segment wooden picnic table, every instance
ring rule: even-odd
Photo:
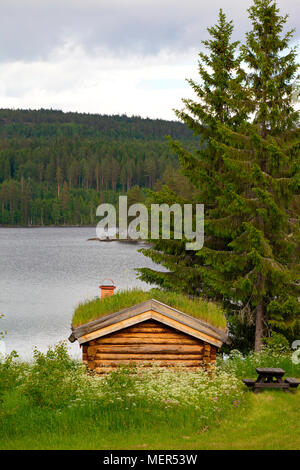
[[[285,372],[282,368],[255,368],[258,375],[257,379],[255,381],[251,379],[243,379],[243,381],[247,387],[251,388],[255,392],[265,389],[275,388],[287,390],[291,388],[296,388],[300,383],[297,379],[293,378],[287,378],[283,379]]]

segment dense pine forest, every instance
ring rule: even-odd
[[[17,110],[1,109],[0,114],[0,225],[29,225],[94,224],[96,207],[102,202],[116,202],[118,193],[128,193],[134,187],[151,188],[168,173],[178,166],[178,158],[169,147],[166,137],[168,135],[192,146],[193,136],[187,126],[179,122],[147,119],[136,117],[67,113],[54,110]]]

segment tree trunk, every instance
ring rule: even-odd
[[[256,318],[255,339],[255,352],[260,352],[262,349],[263,326],[263,316],[264,318],[263,304],[261,303],[257,306],[256,311]]]

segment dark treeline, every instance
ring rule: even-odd
[[[169,168],[176,168],[178,164],[177,156],[171,151],[165,136],[170,135],[174,138],[188,142],[192,141],[191,133],[184,124],[174,121],[152,120],[138,117],[93,115],[47,110],[10,110],[2,109],[0,113],[0,225],[92,224],[96,222],[95,211],[100,202],[116,202],[118,193],[126,193],[134,186],[151,189]]]
[[[77,135],[87,137],[106,137],[119,139],[130,138],[146,140],[149,139],[161,139],[168,135],[174,137],[191,138],[191,133],[187,126],[178,121],[169,121],[158,119],[144,119],[138,116],[129,117],[125,115],[107,115],[80,113],[75,113],[71,112],[67,113],[55,110],[20,110],[0,109],[0,135],[8,137],[39,137],[70,136]]]

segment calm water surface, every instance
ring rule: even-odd
[[[99,296],[100,290],[98,286],[105,277],[112,278],[118,288],[140,287],[148,289],[148,285],[137,280],[134,268],[143,266],[159,268],[137,251],[141,245],[113,242],[103,243],[96,241],[87,241],[88,238],[95,237],[95,228],[0,228],[0,310],[5,316],[0,322],[0,330],[7,330],[7,335],[1,345],[2,353],[5,347],[7,353],[14,349],[25,359],[31,359],[34,345],[44,352],[48,346],[68,338],[74,307],[81,301]],[[73,356],[79,356],[80,350],[77,342],[69,347]]]

